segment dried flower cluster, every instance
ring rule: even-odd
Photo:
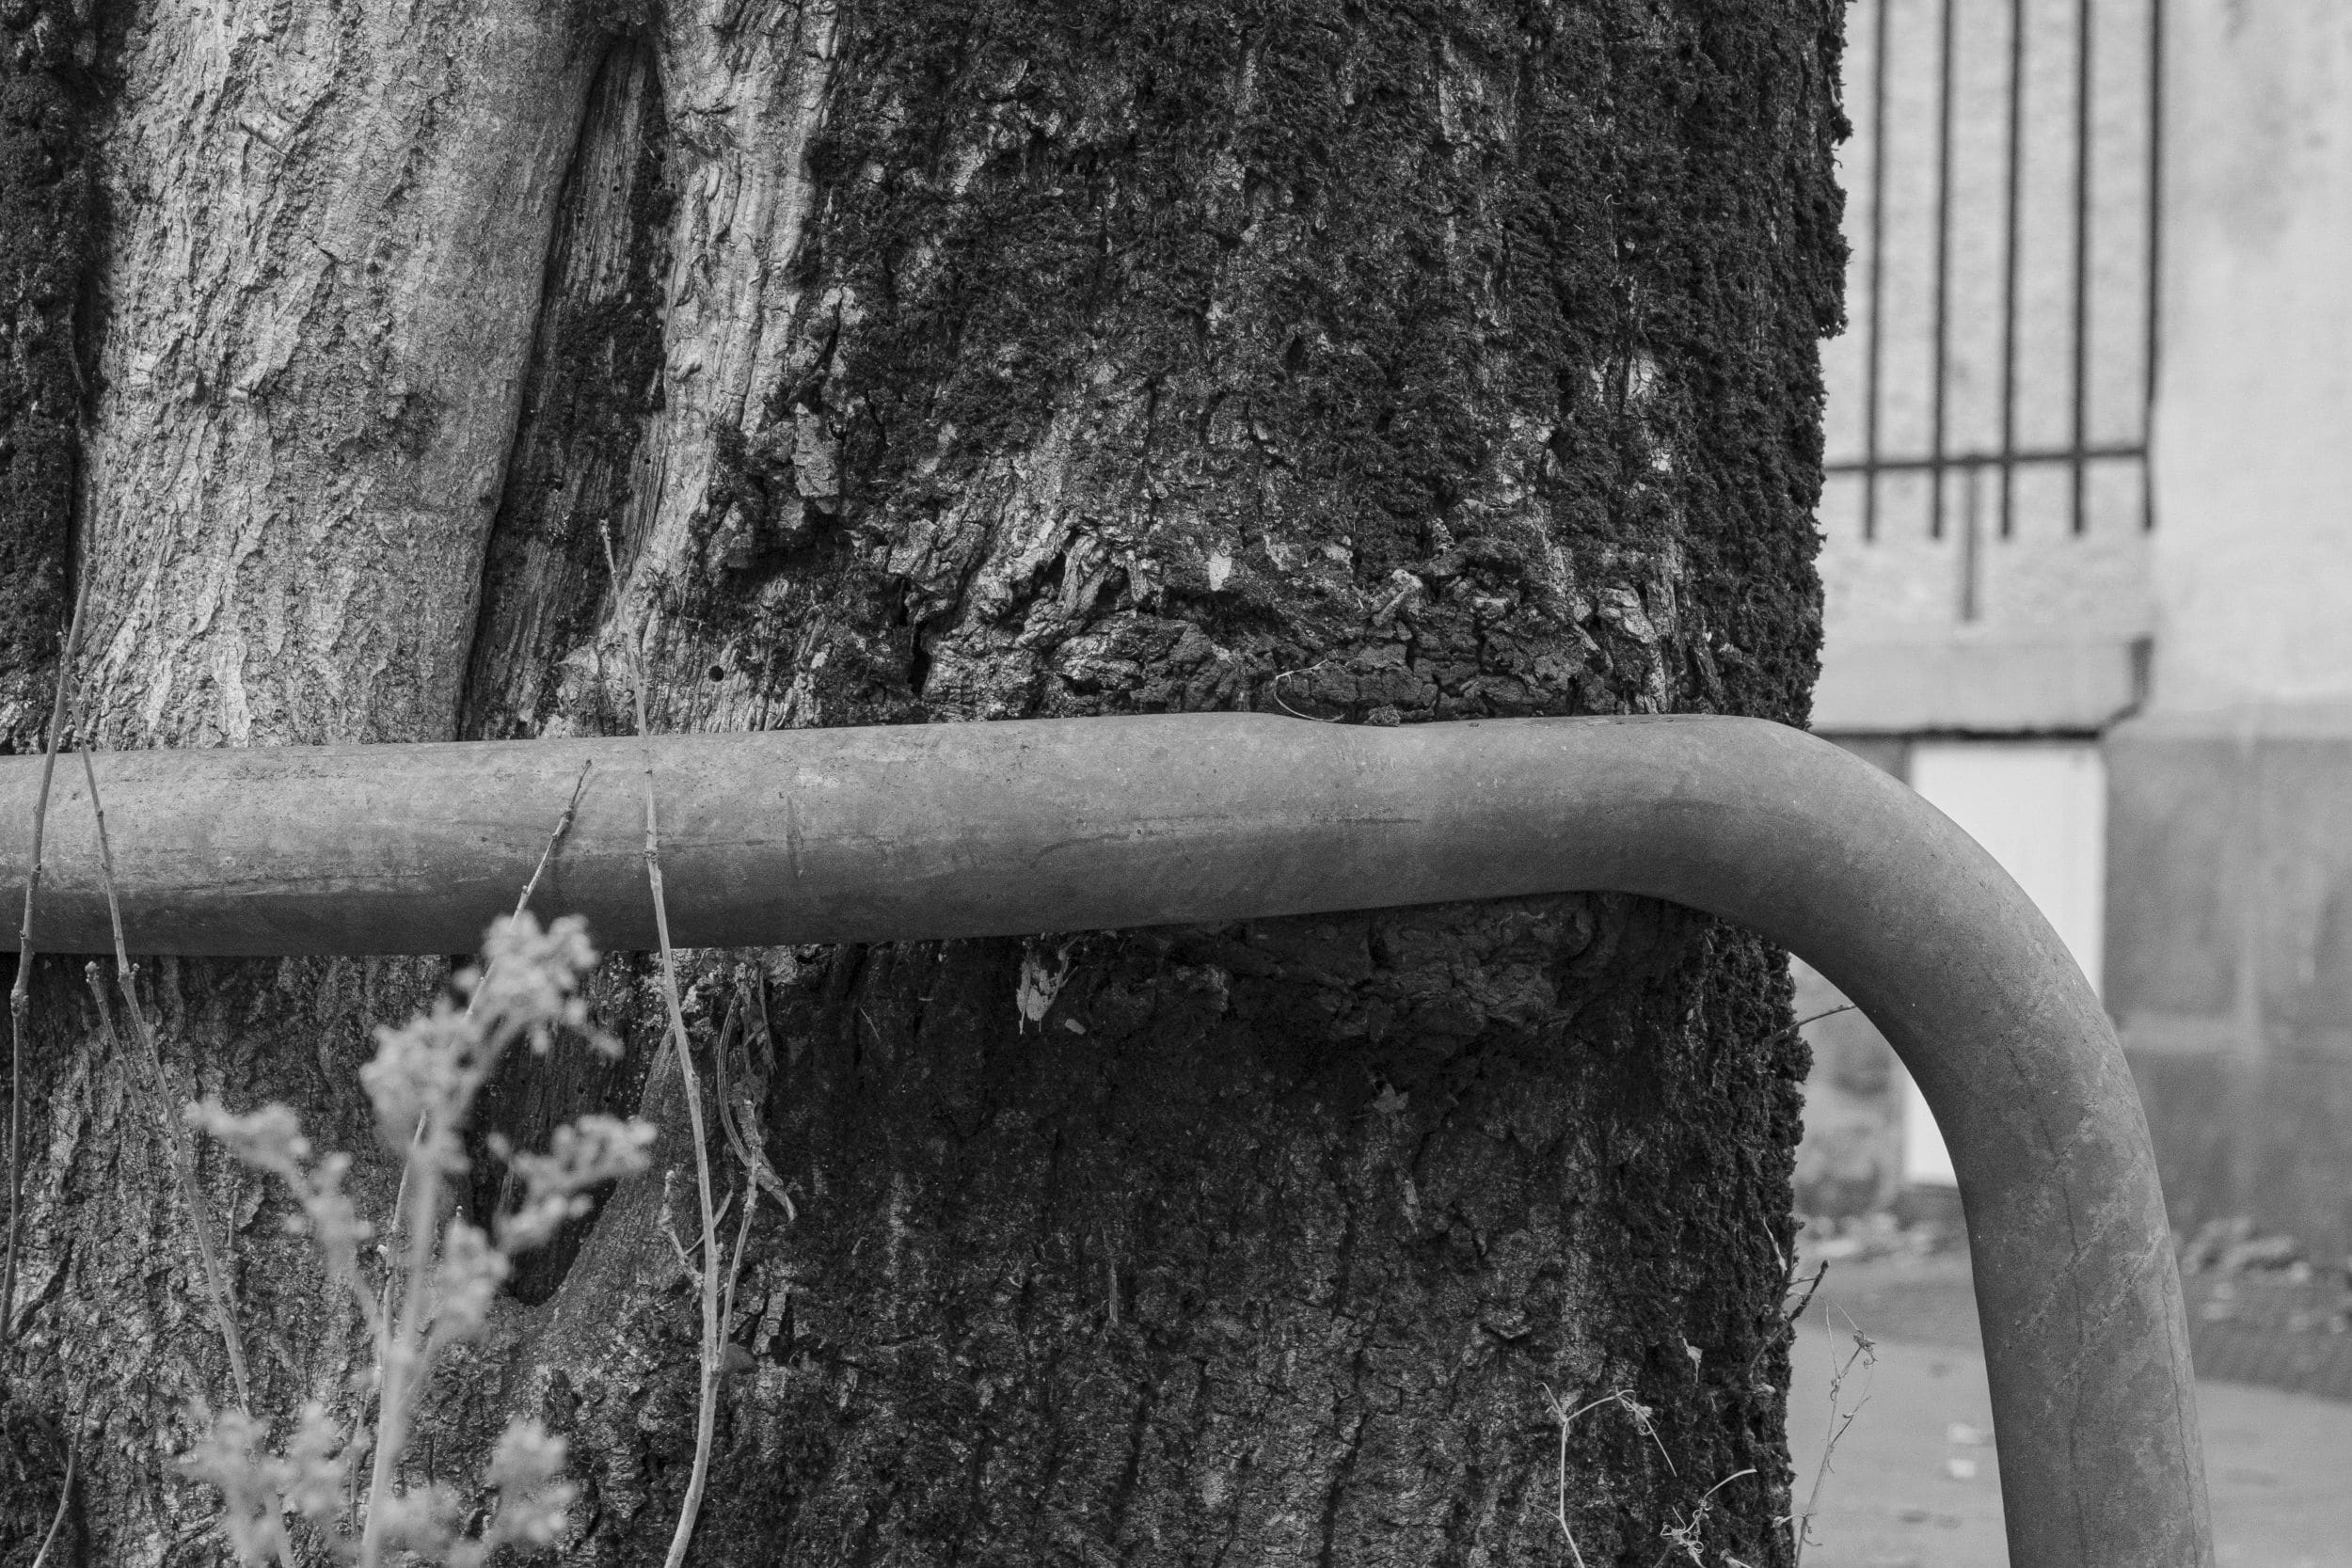
[[[293,1560],[290,1518],[303,1518],[338,1559],[373,1568],[395,1552],[469,1568],[502,1547],[532,1549],[553,1544],[577,1489],[564,1480],[564,1443],[531,1420],[510,1422],[481,1479],[498,1501],[477,1531],[469,1529],[469,1492],[445,1483],[403,1486],[398,1466],[419,1400],[439,1351],[480,1333],[516,1254],[546,1243],[566,1219],[586,1212],[592,1188],[644,1169],[656,1129],[643,1121],[591,1115],[557,1130],[547,1153],[519,1152],[494,1139],[490,1147],[519,1177],[522,1200],[487,1229],[440,1213],[450,1182],[469,1168],[462,1134],[476,1097],[505,1052],[519,1042],[543,1053],[565,1032],[609,1053],[612,1044],[591,1028],[578,986],[596,958],[579,919],[560,919],[545,929],[526,911],[493,926],[479,968],[458,977],[466,1006],[442,1003],[401,1027],[379,1030],[377,1053],[361,1074],[385,1146],[405,1162],[381,1280],[369,1280],[368,1243],[376,1234],[344,1192],[348,1155],[313,1152],[292,1110],[277,1103],[239,1116],[211,1100],[188,1108],[188,1118],[250,1166],[278,1179],[295,1200],[287,1226],[313,1239],[331,1281],[356,1304],[378,1352],[357,1394],[375,1403],[375,1423],[346,1425],[315,1403],[306,1409],[282,1450],[268,1451],[265,1423],[238,1410],[213,1418],[183,1465],[223,1496],[222,1532],[245,1564]],[[369,1465],[364,1498],[357,1494],[361,1463]]]

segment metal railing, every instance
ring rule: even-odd
[[[1972,500],[1981,470],[1997,473],[1998,533],[2010,538],[2017,524],[2016,475],[2022,467],[2063,465],[2069,471],[2067,523],[2074,535],[2089,526],[2089,470],[2093,463],[2122,459],[2139,466],[2140,528],[2154,526],[2147,477],[2148,411],[2154,396],[2159,326],[2163,156],[2164,0],[2007,0],[2005,78],[1999,103],[1963,103],[1956,68],[1967,52],[1957,26],[1964,10],[1979,27],[1996,15],[2001,0],[1868,0],[1867,20],[1857,4],[1853,38],[1869,40],[1867,104],[1855,139],[1867,157],[1867,220],[1850,238],[1863,280],[1857,328],[1862,367],[1861,453],[1826,464],[1829,474],[1862,476],[1862,537],[1874,541],[1881,525],[1881,480],[1891,473],[1930,474],[1930,536],[1944,537],[1950,501],[1944,477],[1954,468],[1967,472]],[[2039,230],[2024,198],[2029,171],[2051,157],[2072,166],[2064,329],[2071,338],[2066,387],[2064,429],[2031,439],[2021,428],[2021,355],[2027,241],[2058,238]],[[1955,225],[1979,217],[2001,224],[1997,434],[1989,447],[1962,447],[1954,437]],[[1889,250],[1918,239],[1931,246],[1930,345],[1922,365],[1890,363]],[[2104,279],[2093,258],[2098,238],[2120,222],[2135,228],[2140,257],[2122,281],[2141,293],[2137,342],[2103,341],[2094,329]],[[2006,167],[1996,213],[1957,214],[1956,119],[1965,112],[1974,130],[2001,125]],[[2101,438],[2094,429],[2093,383],[2096,356],[2126,349],[2141,358],[2140,396],[2128,439]],[[2063,40],[2072,53],[2071,117],[2029,120],[2028,108],[2037,92],[2035,50]],[[1885,426],[1894,378],[1913,371],[1927,377],[1925,449],[1899,450]],[[1933,143],[1929,160],[1890,161],[1890,135],[1916,104],[1890,103],[1891,95],[1932,93]],[[1932,180],[1932,217],[1925,236],[1889,233],[1890,181]],[[2120,111],[2137,143],[2130,187],[2102,192],[2102,175],[2120,172],[2101,114]],[[1902,26],[1932,25],[1933,57],[1900,72],[1893,63]],[[2102,87],[2101,64],[2109,48],[2145,70],[2127,95]]]
[[[2110,1022],[2063,942],[1989,854],[1915,794],[1872,766],[1801,730],[1742,718],[1539,719],[1368,728],[1229,713],[600,739],[115,752],[95,771],[125,832],[115,848],[121,912],[133,952],[266,955],[463,951],[532,870],[555,807],[571,799],[579,815],[539,884],[544,909],[586,914],[601,945],[768,945],[1131,928],[1590,889],[1657,896],[1752,927],[1813,963],[1880,1027],[1919,1084],[1949,1145],[1963,1198],[1995,1426],[2010,1561],[2020,1568],[2210,1568],[2212,1554],[2185,1316],[2146,1121]],[[58,791],[37,930],[45,950],[104,951],[111,925],[90,801],[69,774]],[[0,758],[0,887],[27,879],[40,758]],[[662,795],[671,897],[666,932],[652,923],[639,778]]]

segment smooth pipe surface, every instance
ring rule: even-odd
[[[536,899],[542,912],[581,912],[608,948],[651,945],[639,792],[651,757],[674,933],[680,945],[751,945],[1005,935],[1206,922],[1569,891],[1655,895],[1751,927],[1813,963],[1877,1023],[1918,1081],[1951,1149],[1963,1198],[1989,1369],[2011,1561],[2019,1568],[2204,1568],[2211,1551],[2185,1320],[2144,1115],[2110,1024],[2090,987],[2033,904],[1975,841],[1897,781],[1814,736],[1756,720],[1697,718],[1492,721],[1375,729],[1239,715],[1195,715],[605,739],[106,754],[98,766],[133,950],[205,956],[470,951],[527,878],[585,766],[579,816]],[[111,945],[81,768],[59,768],[36,932],[42,950],[94,953]],[[0,886],[23,885],[38,759],[0,759]]]

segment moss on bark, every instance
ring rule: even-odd
[[[874,0],[846,7],[787,365],[707,495],[696,561],[662,599],[670,721],[692,723],[703,678],[749,683],[756,722],[827,724],[1247,707],[1363,722],[1629,711],[1724,711],[1803,721],[1820,628],[1810,514],[1820,483],[1818,337],[1837,321],[1836,8],[1825,5],[1055,4],[1011,8]],[[1588,1399],[1621,1387],[1656,1411],[1664,1454],[1607,1410],[1571,1434],[1568,1511],[1588,1560],[1645,1562],[1718,1480],[1708,1544],[1758,1564],[1786,1560],[1780,1287],[1801,1073],[1778,956],[1747,935],[1638,900],[1574,897],[1191,931],[771,955],[770,1151],[803,1201],[758,1254],[702,1547],[714,1560],[1550,1562],[1560,1556],[1548,1387]],[[691,1419],[684,1300],[651,1344],[662,1395],[566,1383],[559,1417],[607,1461],[589,1555],[620,1562],[652,1550],[675,1483],[653,1476]],[[1060,987],[1041,1018],[1015,1006],[1044,976]]]
[[[1828,166],[1834,27],[1816,7],[1203,6],[1029,8],[997,22],[914,2],[850,8],[835,107],[814,161],[826,184],[798,360],[769,410],[837,441],[846,515],[907,599],[909,709],[999,715],[1272,704],[1278,673],[1319,665],[1301,707],[1357,718],[1711,707],[1802,721],[1818,640],[1809,512],[1819,481],[1817,337],[1836,321],[1841,260]],[[991,574],[989,515],[1021,496],[1019,467],[1057,466],[1073,499],[1025,559]],[[1168,676],[1206,649],[1233,662],[1213,681]]]
[[[54,673],[56,641],[64,617],[76,467],[75,430],[83,400],[81,305],[97,238],[95,183],[87,128],[94,106],[97,31],[90,0],[15,0],[0,8],[0,752],[30,746],[47,713],[41,691]]]
[[[87,129],[96,106],[97,24],[89,0],[17,0],[0,7],[0,755],[38,747],[47,720],[58,642],[66,620],[77,456],[75,436],[85,389],[83,298],[97,241],[97,206]],[[0,1559],[28,1562],[50,1527],[68,1466],[62,1422],[0,1382]],[[78,1560],[79,1517],[69,1512],[56,1561]],[[35,992],[45,1004],[55,996],[55,964],[34,977]],[[8,1115],[8,1091],[0,1086],[0,1122]]]

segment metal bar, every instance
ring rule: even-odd
[[[2016,449],[2017,351],[2022,240],[2021,236],[2026,0],[2010,0],[2011,31],[2009,85],[2002,363],[2000,534],[2005,539],[2013,535]]]
[[[540,884],[542,909],[584,913],[603,945],[642,948],[655,940],[644,881],[641,768],[661,798],[672,931],[685,946],[918,940],[1207,922],[1579,890],[1613,890],[1664,899],[1748,926],[1808,959],[1877,1022],[1919,1084],[1955,1158],[1984,1330],[2011,1561],[2021,1568],[2205,1568],[2212,1556],[2185,1315],[2147,1126],[2111,1023],[2062,941],[1991,855],[1904,785],[1814,736],[1759,720],[1706,717],[1470,721],[1384,729],[1220,714],[520,742],[113,752],[100,760],[133,951],[263,955],[467,951],[529,873],[552,820],[592,762],[571,830]],[[38,940],[45,952],[103,952],[109,928],[86,789],[71,775],[55,804]],[[39,758],[0,758],[0,886],[23,880]]]
[[[1943,537],[1946,505],[1944,463],[1947,433],[1949,341],[1949,291],[1955,55],[1955,0],[1940,0],[1939,89],[1935,230],[1933,336],[1931,402],[1931,450],[1933,459],[1930,538]]]
[[[2143,442],[2153,444],[2153,416],[2158,392],[2162,290],[2162,232],[2165,164],[2164,153],[2165,0],[2150,0],[2150,35],[2148,202],[2146,261],[2147,315],[2146,324],[2146,405],[2143,411]],[[2153,531],[2155,525],[2153,473],[2144,455],[2142,463],[2143,531]]]
[[[1864,421],[1865,465],[1864,541],[1875,540],[1879,496],[1878,467],[1883,355],[1883,293],[1884,221],[1889,14],[1894,0],[1877,0],[1874,21],[1870,122],[1871,156],[1867,325],[1867,335]]]
[[[1984,465],[1970,465],[1964,468],[1964,508],[1961,544],[1959,619],[1963,624],[1976,622],[1979,617],[1981,558],[1980,482]],[[2010,470],[2005,464],[2000,470],[2005,478]]]
[[[1916,472],[1937,467],[2005,467],[2045,464],[2069,464],[2120,459],[2145,460],[2148,449],[2141,445],[2091,447],[2085,449],[2061,448],[2027,450],[2008,453],[1947,453],[1941,458],[1926,457],[1881,458],[1874,467],[1881,472]],[[1824,473],[1864,473],[1870,466],[1861,462],[1850,461],[1824,464]]]
[[[2082,456],[2088,441],[2091,184],[2094,127],[2092,0],[2077,0],[2075,238],[2074,262],[2073,403],[2071,446],[2077,454],[2072,467],[2071,529],[2078,536],[2086,530],[2087,466]]]

